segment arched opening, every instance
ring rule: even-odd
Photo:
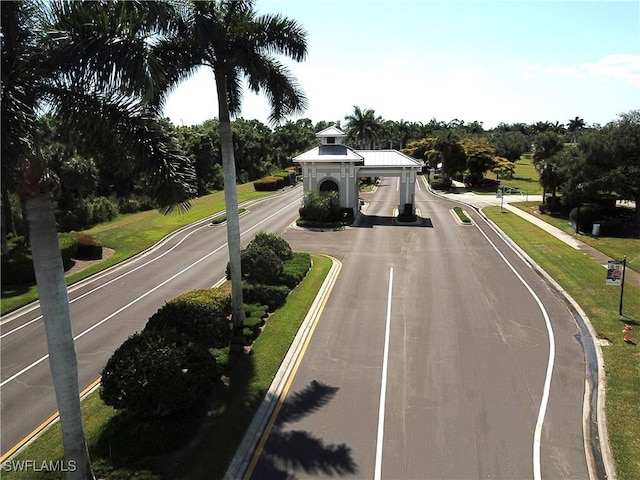
[[[333,180],[331,179],[327,179],[322,181],[322,182],[319,186],[319,192],[322,193],[335,192],[339,193],[339,188],[338,184]]]

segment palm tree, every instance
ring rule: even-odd
[[[288,115],[302,112],[306,106],[306,99],[292,74],[274,55],[279,54],[286,55],[296,61],[302,61],[307,54],[306,32],[297,22],[281,15],[274,14],[258,15],[254,8],[254,0],[211,0],[190,2],[181,19],[180,36],[165,44],[162,56],[167,65],[172,65],[171,81],[176,83],[191,75],[195,70],[203,66],[211,69],[214,73],[218,102],[227,222],[227,232],[232,290],[232,314],[234,326],[241,327],[244,318],[240,256],[240,235],[238,209],[236,168],[230,118],[240,112],[242,97],[242,81],[246,79],[249,89],[257,93],[264,92],[271,106],[270,122],[276,123]]]
[[[148,106],[147,100],[156,97],[155,87],[161,85],[163,70],[153,54],[154,36],[161,33],[171,15],[169,4],[126,2],[7,2],[2,5],[2,173],[9,172],[15,180],[26,214],[40,303],[46,334],[50,366],[62,430],[65,456],[68,465],[76,465],[67,474],[68,479],[93,479],[82,426],[76,358],[69,305],[51,195],[56,183],[41,152],[37,118],[45,109],[59,122],[76,131],[92,149],[91,154],[98,160],[107,157],[109,161],[135,161],[137,173],[142,174],[166,211],[175,205],[186,208],[193,193],[193,173],[187,162],[157,123],[157,107]]]
[[[347,133],[360,148],[365,149],[371,149],[375,148],[377,142],[381,137],[384,131],[384,125],[382,117],[378,116],[376,117],[373,109],[366,109],[363,111],[359,106],[354,106],[354,113],[345,117],[347,124]]]
[[[573,119],[570,119],[568,125],[567,129],[571,134],[571,142],[576,144],[578,134],[585,126],[584,120],[577,116]]]

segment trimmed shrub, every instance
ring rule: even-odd
[[[76,257],[77,259],[92,260],[102,259],[102,244],[93,236],[86,233],[73,232],[77,240],[77,252]]]
[[[283,271],[283,262],[273,251],[266,247],[259,244],[251,244],[241,252],[241,266],[243,277],[249,282],[255,284],[271,284],[276,283]]]
[[[292,257],[293,258],[283,263],[283,271],[279,279],[279,283],[285,285],[291,289],[295,288],[302,280],[304,278],[311,267],[311,258],[309,253],[295,252]]]
[[[452,183],[452,182],[451,178],[447,177],[446,178],[442,177],[441,178],[437,178],[432,181],[431,181],[430,185],[432,189],[437,190],[447,190],[451,189]]]
[[[243,282],[243,292],[244,300],[249,303],[257,303],[265,305],[269,308],[269,311],[273,311],[286,303],[286,298],[290,291],[288,287],[284,285],[269,285],[259,284],[255,285],[247,282]]]
[[[75,235],[71,233],[58,233],[58,240],[63,262],[65,268],[72,264],[72,258],[76,258],[78,249],[78,241]]]
[[[100,396],[104,403],[118,409],[126,409],[142,416],[165,416],[173,412],[190,410],[202,407],[218,379],[213,375],[216,371],[216,363],[214,357],[200,344],[175,342],[156,332],[144,331],[128,338],[114,353],[107,363],[102,373]]]
[[[254,189],[257,191],[276,191],[285,187],[285,180],[281,177],[272,176],[268,177],[265,177],[261,179],[254,181]]]
[[[282,260],[288,260],[293,257],[293,253],[289,243],[277,234],[261,231],[256,234],[254,238],[249,244],[249,246],[258,245],[267,248],[273,252]]]
[[[170,300],[153,314],[149,319],[145,327],[145,331],[153,331],[166,337],[181,341],[197,343],[207,348],[222,348],[229,345],[232,333],[231,325],[228,319],[229,314],[226,308],[226,297],[218,300],[225,305],[220,305],[214,300],[207,298],[198,298],[198,294],[191,295],[187,294]]]

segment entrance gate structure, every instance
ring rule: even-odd
[[[346,134],[338,128],[332,126],[315,134],[321,141],[320,145],[293,158],[293,161],[299,163],[302,169],[304,192],[313,191],[338,191],[341,207],[353,209],[354,215],[359,209],[359,177],[399,177],[399,208],[402,210],[406,204],[414,205],[416,176],[423,167],[423,163],[396,150],[357,150],[343,144]]]

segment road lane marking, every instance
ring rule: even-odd
[[[59,419],[59,412],[57,411],[53,414],[19,442],[0,457],[0,464],[4,463],[8,459],[19,450],[28,443],[35,437],[46,429],[56,421]],[[95,380],[81,392],[79,396],[83,398],[99,385],[101,378],[101,376]]]
[[[390,334],[391,308],[393,284],[393,267],[390,267],[386,319],[385,334],[383,354],[382,375],[381,373],[382,380],[380,392],[376,452],[374,479],[379,480],[382,478],[382,463],[383,445],[384,429],[385,411],[388,365]]]
[[[226,242],[218,248],[186,267],[163,282],[157,285],[152,289],[146,292],[93,325],[74,337],[74,341],[77,340],[120,313],[129,307],[135,304],[147,296],[189,270],[195,266],[226,247],[229,244]],[[45,354],[44,356],[29,365],[0,383],[0,388],[28,371],[48,358],[49,354]],[[269,220],[300,200],[296,200],[286,205],[286,206],[257,223],[240,234],[242,236],[253,230]],[[123,274],[117,278],[122,278]],[[94,291],[101,287],[97,287]]]
[[[549,399],[551,383],[552,379],[555,359],[555,338],[549,315],[540,299],[529,284],[523,278],[489,238],[476,224],[477,228],[505,263],[518,279],[525,287],[538,305],[544,319],[548,335],[549,347],[549,353],[542,396],[535,428],[533,442],[533,460],[534,480],[541,480],[541,435]]]

